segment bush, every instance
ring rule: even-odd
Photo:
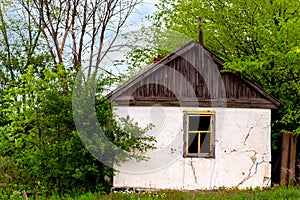
[[[22,75],[21,82],[18,86],[11,87],[4,97],[4,109],[1,114],[4,113],[8,120],[6,124],[0,127],[0,159],[0,184],[6,187],[0,187],[2,198],[13,198],[19,196],[21,190],[25,190],[29,196],[44,196],[70,194],[75,191],[78,194],[89,192],[104,191],[108,192],[112,183],[104,180],[104,176],[113,177],[113,171],[110,167],[106,166],[93,157],[85,147],[82,142],[74,123],[72,108],[72,98],[73,78],[69,72],[58,67],[56,72],[53,72],[48,69],[44,70],[42,74],[38,74],[33,67],[29,67],[27,73]],[[140,129],[135,123],[131,122],[129,118],[124,120],[122,127],[114,120],[114,116],[108,101],[99,101],[96,105],[96,114],[101,117],[100,124],[109,138],[122,148],[129,151],[134,151],[138,148],[139,144],[143,145],[140,140],[136,140],[126,137],[130,134],[125,131],[135,130],[143,135],[147,129]],[[152,137],[144,137],[145,141],[153,141]],[[134,149],[128,148],[128,145],[132,146],[137,145]],[[143,149],[151,148],[150,144]],[[128,129],[123,126],[131,126],[132,127]],[[103,144],[95,143],[102,146],[107,144]]]

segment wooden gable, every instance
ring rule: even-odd
[[[111,93],[107,97],[119,105],[146,106],[158,105],[165,106],[181,106],[204,107],[228,107],[251,108],[268,108],[275,109],[280,105],[279,101],[266,93],[258,86],[246,79],[232,73],[221,73],[223,61],[210,51],[197,42],[191,41],[176,51],[167,56],[158,62],[151,65]]]

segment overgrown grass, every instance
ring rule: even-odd
[[[245,190],[231,189],[224,189],[213,191],[183,191],[165,190],[148,192],[140,193],[112,193],[108,194],[98,193],[88,193],[81,195],[68,195],[60,198],[55,196],[49,198],[41,197],[38,199],[42,200],[46,199],[55,200],[59,199],[68,200],[126,200],[146,200],[159,199],[194,200],[204,199],[221,200],[226,200],[230,199],[239,200],[246,200],[267,199],[265,200],[274,199],[300,199],[300,187],[292,186],[287,187],[283,186],[279,186],[264,190],[258,189],[249,189]],[[20,196],[16,196],[10,199],[24,199],[24,197]],[[28,198],[33,200],[33,197]]]

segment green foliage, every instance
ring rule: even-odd
[[[260,188],[252,189],[241,190],[235,189],[223,189],[211,191],[185,191],[171,190],[151,191],[139,193],[112,193],[108,194],[98,193],[90,193],[90,192],[80,195],[76,194],[68,195],[63,195],[62,197],[56,196],[52,196],[47,199],[54,200],[59,199],[70,200],[74,199],[81,200],[96,200],[100,199],[105,200],[112,200],[116,199],[121,200],[137,200],[170,199],[177,199],[188,200],[192,199],[194,200],[199,199],[197,200],[216,199],[214,200],[226,199],[243,200],[270,199],[274,200],[281,199],[299,199],[300,196],[299,187],[292,187],[278,186],[273,188],[267,189],[258,189]],[[23,199],[16,195],[11,199]],[[45,199],[45,197],[40,197],[41,200]],[[34,199],[32,198],[29,195],[29,199]]]
[[[143,199],[147,200],[158,199],[197,199],[201,200],[212,199],[230,199],[239,200],[274,199],[299,199],[300,195],[299,188],[297,187],[289,187],[282,186],[269,189],[262,189],[258,188],[252,189],[241,190],[233,188],[231,189],[224,189],[209,191],[183,191],[171,190],[151,191],[137,194],[133,193],[114,193],[107,195],[99,197],[104,200],[117,199],[126,199],[134,200]],[[95,196],[90,199],[97,199],[97,196]]]
[[[78,194],[89,191],[109,191],[112,182],[108,180],[113,176],[113,170],[96,159],[85,147],[82,142],[81,133],[77,131],[74,121],[73,112],[79,112],[72,109],[73,101],[72,97],[75,75],[82,61],[75,61],[81,57],[79,50],[87,49],[83,46],[96,42],[91,40],[97,40],[98,34],[90,36],[81,25],[82,31],[72,26],[74,31],[78,30],[82,36],[83,41],[79,41],[74,34],[74,44],[78,52],[74,53],[74,60],[70,59],[68,53],[65,49],[65,41],[62,37],[62,30],[71,35],[70,27],[65,29],[64,25],[73,24],[65,14],[72,14],[74,20],[78,13],[75,8],[81,9],[82,7],[56,1],[41,4],[26,0],[22,1],[0,0],[0,167],[0,199],[21,199],[20,193],[23,189],[31,196],[39,196],[60,195],[64,193],[70,193],[74,191]],[[109,101],[96,101],[91,115],[97,115],[98,124],[115,147],[123,149],[129,153],[121,155],[117,160],[112,157],[112,162],[118,163],[127,159],[145,159],[142,153],[153,147],[154,138],[145,136],[150,127],[142,129],[129,118],[116,121]],[[97,94],[96,98],[103,99],[104,90],[108,88],[115,79],[107,76],[94,84],[98,86],[97,91],[91,90]],[[93,148],[104,154],[107,153],[107,144],[97,138],[98,132],[92,132],[94,138],[90,138],[93,144]],[[86,16],[93,20],[97,19],[97,12],[103,12],[101,5],[97,3],[98,9],[87,10]],[[53,51],[57,51],[64,61],[68,62],[68,67],[63,63],[57,64]],[[45,6],[49,12],[44,12],[47,19],[33,11],[40,11],[39,6]],[[120,11],[130,13],[134,6],[132,3]],[[53,34],[48,35],[49,29],[40,27],[45,25],[52,27]],[[70,12],[60,8],[58,4],[67,5]],[[107,26],[103,26],[103,31],[98,31],[94,33],[103,33],[103,40]],[[98,28],[102,27],[101,20],[98,24]],[[73,36],[69,36],[65,39],[69,41]],[[91,99],[95,103],[95,94]],[[113,10],[119,9],[113,6]],[[120,29],[123,23],[119,23]],[[66,52],[63,57],[62,52]]]
[[[72,109],[72,88],[74,84],[74,78],[72,74],[64,69],[62,65],[58,65],[53,72],[47,68],[40,72],[32,66],[28,67],[27,72],[22,75],[20,79],[20,83],[14,87],[9,88],[3,99],[3,109],[0,114],[6,116],[7,120],[6,124],[0,127],[0,167],[0,187],[3,196],[10,197],[17,196],[23,188],[27,193],[37,196],[61,195],[75,191],[79,194],[89,191],[109,191],[112,182],[103,180],[105,176],[112,177],[113,173],[112,169],[100,162],[90,154],[82,143],[74,123]],[[136,151],[136,158],[144,159],[141,154],[153,146],[147,143],[148,140],[153,142],[154,138],[143,136],[148,129],[142,129],[129,118],[121,119],[121,124],[114,120],[115,117],[107,102],[101,102],[96,103],[96,113],[99,117],[100,125],[104,129],[106,134],[115,144],[129,152]],[[96,145],[103,146],[105,150],[105,144],[96,142]],[[129,137],[133,134],[138,137]],[[108,129],[107,124],[112,125]]]
[[[208,1],[178,0],[160,0],[157,5],[158,11],[153,15],[148,17],[158,30],[168,30],[177,31],[195,40],[198,40],[199,17],[203,18],[201,25],[204,30],[204,41],[205,46],[212,50],[223,59],[227,62],[223,70],[237,73],[248,78],[279,99],[282,104],[275,116],[273,126],[274,135],[286,132],[295,135],[300,135],[300,75],[300,45],[299,37],[300,27],[300,2],[297,0],[288,1],[284,0],[260,1],[256,0],[252,1],[240,0],[221,1],[215,0]],[[172,41],[176,41],[171,37]]]

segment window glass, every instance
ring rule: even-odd
[[[209,153],[210,151],[210,133],[202,133],[200,138],[200,153]]]
[[[190,133],[188,136],[188,143],[189,141],[188,148],[188,152],[191,153],[198,153],[198,139],[199,135],[197,134]]]
[[[213,132],[213,119],[214,113],[209,111],[203,111],[205,112],[200,111],[199,113],[197,112],[186,112],[185,141],[185,151],[184,155],[187,157],[212,157],[214,156],[213,137],[214,139]]]
[[[211,116],[189,116],[189,131],[208,131],[210,127],[210,120]]]

